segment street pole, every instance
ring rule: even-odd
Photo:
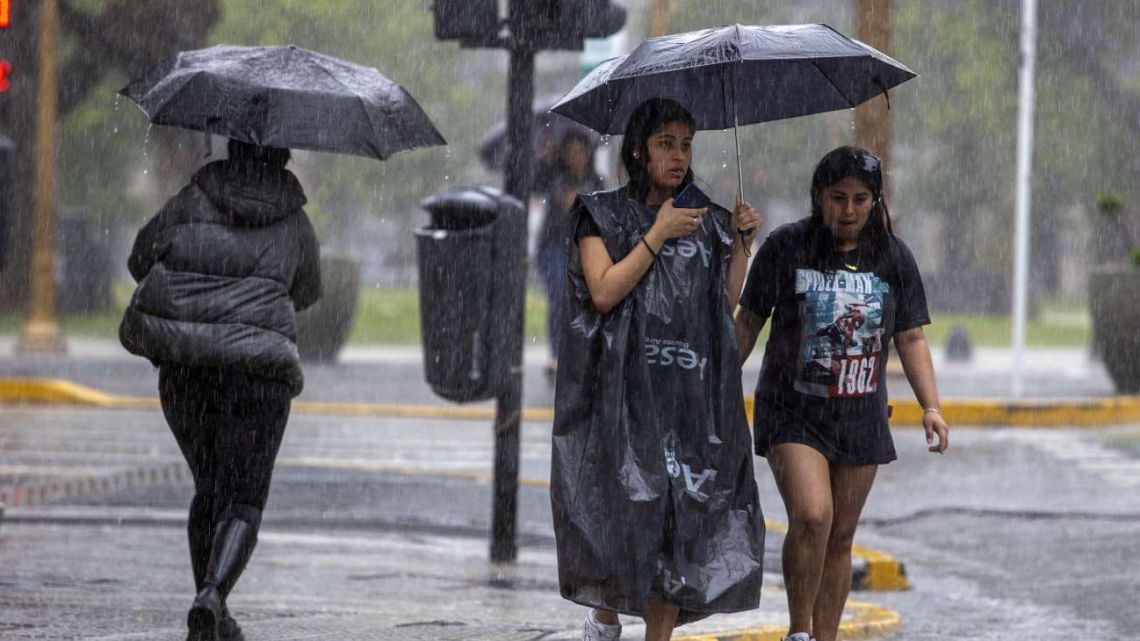
[[[38,54],[37,113],[35,139],[35,185],[33,211],[33,241],[31,268],[31,294],[28,317],[16,344],[16,352],[23,353],[56,354],[66,352],[66,345],[60,332],[55,313],[54,248],[56,217],[56,165],[58,104],[57,55],[56,38],[58,30],[58,0],[41,0],[39,15]]]
[[[496,405],[491,562],[513,562],[517,557],[517,538],[516,534],[522,392],[523,320],[525,301],[525,261],[522,261],[520,287],[510,313],[512,317],[512,329],[518,331],[509,341],[510,353],[505,355],[511,365],[506,387],[497,398]],[[535,48],[525,24],[525,8],[520,4],[530,0],[512,0],[510,7],[509,67],[507,89],[507,133],[508,151],[504,171],[504,191],[518,199],[527,211],[531,187],[534,73]],[[525,249],[525,231],[522,240]]]
[[[1012,338],[1013,346],[1013,356],[1011,390],[1014,398],[1020,398],[1024,392],[1022,370],[1024,363],[1026,330],[1030,241],[1029,236],[1034,107],[1035,97],[1035,71],[1037,19],[1037,0],[1022,0],[1022,16],[1020,54],[1018,130],[1016,186],[1016,216]]]
[[[891,158],[893,129],[891,116],[885,96],[878,96],[857,107],[855,113],[856,144],[861,147],[870,151],[880,158],[884,182],[884,192],[888,193],[888,186],[892,183],[888,179],[891,166]],[[892,54],[892,36],[891,0],[857,0],[857,39],[888,55]]]

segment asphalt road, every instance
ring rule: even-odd
[[[1140,460],[1129,444],[1140,438],[1140,428],[1084,430],[965,429],[954,432],[949,455],[929,455],[917,430],[896,431],[900,460],[882,469],[857,539],[860,544],[890,552],[906,563],[912,591],[854,595],[900,611],[904,625],[888,640],[980,639],[1140,639],[1140,560]],[[552,579],[550,514],[544,487],[549,465],[549,426],[537,423],[524,424],[519,525],[525,570],[513,577],[495,579],[485,561],[490,513],[491,426],[469,421],[436,421],[295,415],[287,432],[267,514],[265,543],[247,579],[252,600],[242,606],[249,617],[295,617],[297,635],[313,620],[336,615],[355,634],[402,611],[403,620],[447,621],[445,604],[416,605],[417,586],[446,582],[457,598],[483,598],[489,606],[518,590],[547,595],[552,619],[569,616]],[[128,618],[168,616],[184,607],[188,588],[181,525],[190,490],[186,478],[159,478],[122,487],[92,488],[27,508],[10,508],[0,530],[0,638],[139,638],[121,633]],[[178,453],[157,412],[95,410],[80,408],[4,408],[0,414],[0,482],[28,482],[52,474],[80,476],[121,469],[179,467]],[[381,546],[404,546],[435,570],[414,576],[373,556]],[[779,520],[784,516],[765,464],[758,458],[757,473],[766,513]],[[453,565],[465,579],[445,578]],[[53,632],[40,637],[28,624]],[[284,545],[294,554],[273,554]]]

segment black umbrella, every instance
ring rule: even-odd
[[[540,158],[543,153],[551,151],[550,147],[554,145],[566,135],[572,132],[584,134],[595,147],[600,141],[600,136],[592,130],[570,119],[549,111],[558,102],[559,96],[550,96],[535,102],[532,132],[533,147],[536,159]],[[507,150],[507,121],[499,121],[488,131],[478,148],[479,158],[487,168],[496,171],[501,171],[504,167]]]
[[[263,146],[302,149],[353,154],[382,160],[401,152],[423,146],[447,144],[415,100],[401,87],[384,77],[379,71],[291,45],[275,47],[221,46],[182,52],[119,91],[138,104],[151,122],[208,132]]]
[[[863,43],[848,38],[827,25],[746,26],[736,25],[647,39],[629,54],[603,62],[551,109],[604,134],[621,134],[632,111],[647,98],[671,98],[684,106],[693,114],[698,129],[722,129],[853,107],[917,75],[902,64]],[[739,141],[737,137],[738,173],[740,162]]]

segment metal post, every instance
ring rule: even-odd
[[[492,562],[513,562],[517,556],[516,535],[522,389],[523,320],[525,293],[525,260],[520,267],[524,272],[510,313],[516,335],[509,342],[510,354],[504,355],[510,364],[509,382],[497,398],[496,406],[491,557]],[[524,8],[518,5],[528,0],[514,0],[510,8],[511,34],[507,105],[507,132],[508,150],[504,173],[504,190],[522,203],[525,211],[531,188],[534,69],[535,50],[524,23]],[[523,232],[523,248],[527,241]]]
[[[1013,352],[1011,391],[1015,398],[1021,397],[1024,393],[1022,372],[1024,359],[1027,309],[1029,258],[1030,242],[1029,235],[1034,106],[1035,98],[1035,71],[1037,19],[1037,0],[1022,0],[1021,52],[1019,82],[1018,143],[1016,183],[1016,217],[1012,336]]]
[[[39,76],[37,87],[37,120],[35,138],[35,179],[31,274],[31,296],[27,321],[15,346],[19,353],[62,353],[67,350],[55,316],[54,249],[56,218],[56,147],[58,110],[57,57],[56,36],[58,29],[58,0],[40,0],[38,48]]]

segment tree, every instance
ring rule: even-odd
[[[63,46],[60,51],[60,119],[64,119],[109,77],[115,74],[131,76],[157,63],[180,49],[200,46],[209,30],[220,16],[219,0],[211,0],[189,3],[172,0],[108,0],[84,2],[61,0],[60,9]],[[38,7],[37,3],[13,3],[10,28],[0,43],[0,54],[15,64],[17,71],[10,90],[0,102],[0,121],[15,144],[13,211],[10,262],[0,274],[0,309],[14,309],[22,304],[28,293],[31,208],[31,193],[33,157],[33,133],[35,129],[36,33]],[[64,173],[61,182],[68,182],[69,175]]]
[[[941,230],[930,252],[918,256],[926,268],[951,274],[969,271],[988,273],[996,280],[1010,270],[1016,136],[1018,40],[1020,4],[1017,0],[893,0],[894,56],[921,75],[892,91],[895,149],[892,213],[903,219],[904,236],[929,227]],[[1077,208],[1089,209],[1097,191],[1119,191],[1129,203],[1138,200],[1136,175],[1140,174],[1140,89],[1132,72],[1138,46],[1135,36],[1140,7],[1126,0],[1083,2],[1040,2],[1037,112],[1033,194],[1035,286],[1038,292],[1052,290],[1060,277],[1058,256],[1068,237],[1081,230],[1062,214]],[[764,193],[767,204],[784,197],[806,214],[806,182],[812,163],[829,147],[852,140],[848,114],[838,113],[748,127],[741,131],[747,163],[767,168],[772,181]],[[770,0],[743,0],[737,4],[684,2],[674,18],[675,31],[734,22],[769,23],[825,22],[851,34],[853,2],[782,3]],[[950,284],[971,288],[964,278],[950,278]],[[1008,304],[997,290],[995,304]]]
[[[413,151],[382,162],[332,154],[314,154],[301,164],[310,200],[309,209],[327,246],[350,241],[356,224],[369,217],[408,222],[420,212],[420,200],[454,182],[493,178],[480,175],[474,152],[479,140],[504,111],[505,57],[501,51],[461,49],[455,44],[434,39],[433,16],[426,3],[403,0],[266,0],[256,4],[228,2],[226,15],[210,38],[214,42],[255,45],[295,44],[373,67],[411,92],[448,141],[448,147]]]

